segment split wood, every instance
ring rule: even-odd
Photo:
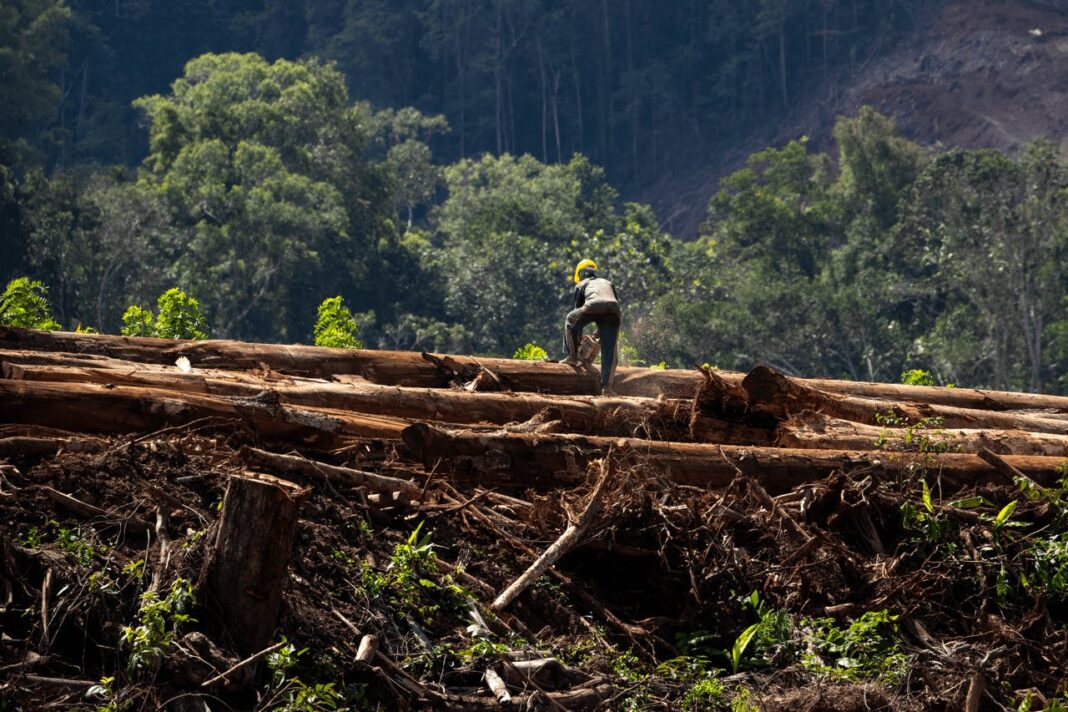
[[[296,455],[283,455],[245,446],[240,451],[241,458],[248,464],[270,469],[276,472],[291,474],[299,474],[323,482],[329,482],[346,486],[363,486],[373,491],[391,493],[398,490],[413,498],[418,498],[421,488],[415,483],[401,479],[323,463]]]
[[[494,612],[499,612],[505,608],[549,568],[580,541],[600,510],[605,485],[615,469],[609,456],[600,462],[600,475],[585,508],[577,520],[570,522],[562,535],[518,578],[503,591],[493,602],[490,607]]]
[[[201,687],[206,688],[215,683],[224,680],[230,675],[240,669],[252,664],[285,646],[288,643],[284,640],[271,646],[252,655],[233,666],[224,672],[202,683]]]

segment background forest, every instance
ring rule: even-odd
[[[896,381],[907,368],[929,369],[940,383],[1068,392],[1068,278],[1061,266],[1068,243],[1068,166],[1055,144],[1039,140],[1020,152],[931,148],[908,140],[872,108],[837,119],[832,142],[815,149],[804,137],[752,154],[744,168],[725,173],[698,235],[669,235],[650,206],[625,200],[664,172],[685,171],[795,107],[841,73],[894,46],[936,4],[911,0],[615,0],[321,0],[163,1],[0,0],[0,278],[28,275],[47,284],[54,317],[62,327],[118,332],[127,306],[154,307],[157,296],[176,285],[200,301],[213,337],[310,342],[320,302],[338,294],[355,313],[366,346],[509,355],[530,341],[557,352],[571,266],[591,255],[622,290],[629,355],[639,363],[747,368],[761,361],[794,374]]]

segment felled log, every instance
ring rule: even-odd
[[[692,397],[689,430],[690,439],[696,442],[747,445],[774,445],[778,421],[775,417],[750,410],[746,392],[741,388],[740,379],[733,379],[705,367],[702,371],[703,382]]]
[[[803,378],[789,377],[793,381],[826,393],[884,401],[947,406],[958,408],[992,411],[1040,411],[1068,413],[1068,396],[965,388],[954,388],[854,381],[819,378]],[[715,371],[716,388],[712,392],[728,398],[741,390],[741,385],[747,374],[733,372]],[[688,371],[676,372],[667,371],[666,373],[694,373]],[[695,385],[702,388],[699,377]]]
[[[304,409],[282,405],[267,398],[253,399],[219,398],[197,394],[146,388],[89,384],[0,380],[0,422],[42,425],[75,432],[104,433],[150,432],[164,428],[213,418],[242,427],[264,439],[291,442],[326,442],[337,436],[397,439],[407,421],[380,415],[359,415],[335,411]]]
[[[418,497],[421,491],[421,487],[412,482],[396,478],[323,463],[298,456],[273,453],[244,445],[239,454],[245,463],[260,470],[268,470],[281,473],[299,474],[311,479],[352,487],[364,486],[375,492],[401,492],[411,497]]]
[[[202,601],[213,611],[241,654],[250,655],[262,650],[272,642],[282,593],[288,578],[287,572],[297,521],[300,501],[307,491],[293,483],[266,475],[247,472],[230,477],[224,497],[217,536],[198,585],[198,600]]]
[[[108,447],[105,441],[89,438],[73,438],[18,436],[0,438],[0,458],[34,456],[54,455],[61,449],[72,452],[98,452]]]
[[[192,341],[63,332],[50,332],[0,327],[0,349],[90,354],[135,362],[171,365],[181,356],[187,357],[194,368],[252,371],[266,367],[277,372],[300,376],[325,377],[343,374],[357,375],[377,384],[440,388],[452,385],[459,379],[471,379],[483,368],[490,370],[503,386],[514,391],[588,395],[599,391],[599,376],[596,369],[573,368],[563,364],[506,359],[453,356],[432,359],[415,352],[338,349],[298,345],[257,344],[223,340]],[[618,369],[614,388],[619,395],[690,397],[701,380],[696,372],[641,369]]]
[[[319,377],[355,375],[380,384],[444,388],[459,374],[473,375],[481,367],[489,368],[512,390],[588,395],[596,392],[597,373],[557,364],[492,358],[448,357],[452,365],[446,371],[414,352],[331,349],[299,345],[253,344],[226,340],[189,341],[17,329],[13,327],[0,327],[0,349],[63,353],[69,358],[89,360],[99,356],[137,362],[172,366],[179,356],[187,356],[195,367],[253,371],[265,367],[279,373]],[[1068,414],[1068,397],[978,389],[929,387],[822,379],[794,379],[819,390],[835,394],[908,403],[922,403],[980,410],[1053,410]],[[697,370],[620,368],[617,372],[613,389],[621,396],[689,398],[704,380]],[[727,382],[739,385],[746,374],[717,372]]]
[[[499,486],[551,487],[581,483],[588,462],[605,456],[611,447],[620,467],[639,466],[650,476],[661,476],[681,484],[711,487],[725,486],[740,472],[756,477],[769,489],[781,491],[822,478],[836,471],[870,470],[887,473],[912,472],[918,468],[939,473],[946,482],[970,483],[997,475],[996,470],[974,454],[868,452],[848,450],[779,448],[661,442],[623,438],[609,438],[562,434],[546,436],[501,432],[448,431],[421,422],[404,429],[403,441],[412,454],[429,466],[442,459],[457,476]],[[1034,456],[1009,456],[1004,459],[1042,484],[1055,480],[1065,458]]]
[[[828,393],[817,389],[797,379],[793,379],[764,366],[759,366],[749,373],[741,383],[747,394],[750,408],[783,420],[804,410],[811,410],[842,419],[872,425],[888,425],[884,421],[887,414],[894,416],[897,425],[913,425],[929,418],[938,418],[940,427],[948,428],[1018,430],[1040,433],[1068,434],[1068,423],[1062,420],[1012,412],[982,411],[948,406],[885,401]]]
[[[603,435],[646,435],[652,437],[680,439],[687,433],[690,405],[682,401],[642,398],[588,398],[521,393],[468,392],[463,390],[414,388],[380,385],[366,382],[338,383],[303,378],[267,381],[244,374],[213,369],[184,373],[176,369],[112,361],[109,367],[14,363],[5,361],[2,368],[5,378],[46,382],[89,383],[135,386],[217,396],[257,397],[268,388],[285,404],[462,424],[487,423],[500,425],[526,421],[543,412],[563,422],[566,430]],[[711,424],[699,422],[696,429],[703,435],[714,433]]]
[[[864,398],[948,406],[959,408],[986,410],[1048,410],[1068,413],[1068,396],[978,389],[846,381],[829,379],[800,379],[811,387],[833,393],[856,396]]]
[[[778,427],[774,444],[780,447],[819,449],[936,451],[978,453],[985,448],[999,454],[1036,455],[1055,457],[1068,457],[1068,436],[1046,433],[1033,433],[1017,430],[930,428],[903,429],[869,425],[840,419],[806,410],[781,423]]]
[[[285,375],[261,369],[255,371],[229,371],[218,369],[196,369],[186,373],[174,365],[147,364],[102,357],[82,358],[72,354],[0,350],[0,374],[4,379],[127,385],[138,385],[146,387],[163,387],[205,394],[246,396],[257,388],[261,390],[278,385],[294,386],[330,383],[324,380]]]

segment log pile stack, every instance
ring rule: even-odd
[[[628,647],[650,664],[679,654],[673,635],[729,608],[716,596],[764,574],[737,557],[714,553],[738,536],[770,546],[758,532],[771,525],[778,533],[767,565],[819,569],[835,558],[833,575],[853,582],[817,592],[801,573],[753,585],[805,609],[845,615],[894,604],[902,594],[873,583],[893,567],[864,557],[887,555],[904,532],[884,517],[896,512],[921,479],[937,483],[940,492],[1013,491],[1021,482],[1038,490],[1058,484],[1068,462],[1068,397],[792,378],[761,366],[746,374],[699,370],[619,369],[613,396],[595,396],[597,372],[560,364],[434,354],[40,332],[0,327],[0,501],[48,501],[47,521],[64,516],[93,520],[96,533],[120,531],[134,551],[146,551],[155,592],[185,572],[203,609],[204,630],[184,642],[212,664],[198,673],[172,656],[160,663],[178,699],[194,684],[245,705],[285,624],[324,626],[307,611],[314,608],[351,637],[355,667],[401,707],[503,708],[584,708],[619,705],[625,681],[568,667],[541,644],[555,616],[581,629],[591,615],[600,622],[586,632],[613,655]],[[432,557],[434,572],[466,590],[470,624],[489,639],[524,638],[531,647],[525,656],[491,655],[474,686],[433,684],[400,662],[413,642],[430,656],[432,635],[415,618],[402,636],[393,610],[413,603],[376,590],[394,613],[358,608],[373,589],[365,573],[398,565],[390,535],[415,548],[421,521],[464,535],[440,548],[464,558],[463,537],[507,559],[465,567],[461,561]],[[0,556],[7,613],[20,594],[40,605],[55,596],[57,561],[35,552],[11,522]],[[45,642],[6,668],[18,677],[0,685],[36,703],[84,693],[81,680],[34,675],[56,635],[54,613],[25,638]],[[665,567],[664,582],[640,595],[650,606],[628,606],[604,592],[618,581],[587,560],[598,585],[580,583],[582,570],[560,568],[579,554]],[[325,583],[362,577],[348,551],[366,560],[360,595],[346,603],[300,593],[323,561],[350,562]],[[333,541],[356,518],[380,528],[383,539],[319,552],[315,537]],[[68,475],[79,470],[157,473],[110,493]],[[162,700],[131,672],[128,697],[150,705]],[[978,512],[948,506],[946,516],[967,526],[985,526]],[[121,492],[149,502],[116,520]],[[973,680],[974,659],[943,661],[946,669]],[[862,554],[840,540],[839,516],[859,538]],[[650,602],[675,594],[681,599],[671,615]],[[34,521],[27,509],[10,506],[12,523]],[[649,685],[671,707],[679,690]],[[566,605],[545,595],[553,585],[567,592]],[[649,536],[650,517],[673,536]],[[727,566],[742,566],[730,581],[716,579]]]
[[[865,467],[892,473],[915,466],[919,457],[951,478],[982,479],[999,471],[978,455],[988,450],[1037,481],[1050,481],[1068,456],[1068,398],[1046,395],[789,378],[763,366],[748,374],[621,368],[613,397],[591,397],[597,374],[560,364],[380,351],[356,351],[218,341],[190,342],[4,329],[0,334],[0,421],[97,434],[141,433],[208,420],[226,422],[264,443],[330,450],[367,438],[403,442],[403,453],[429,467],[440,462],[458,477],[517,487],[572,483],[585,474],[586,465],[612,449],[648,470],[683,484],[722,486],[740,469],[759,476],[768,489],[782,491],[837,471]]]

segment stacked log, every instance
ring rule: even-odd
[[[29,331],[0,327],[0,422],[51,428],[73,433],[143,433],[204,423],[242,435],[249,445],[277,450],[336,451],[369,440],[381,441],[418,466],[514,488],[558,486],[582,477],[587,463],[614,449],[649,474],[704,487],[722,486],[740,472],[764,479],[776,490],[838,471],[863,469],[886,474],[908,473],[920,466],[962,479],[998,476],[998,468],[976,455],[985,450],[1005,456],[1014,467],[1039,482],[1052,480],[1068,455],[1068,397],[794,378],[761,366],[746,374],[692,370],[621,369],[613,397],[592,396],[597,372],[554,363],[388,351],[351,350],[220,341],[190,341]]]

